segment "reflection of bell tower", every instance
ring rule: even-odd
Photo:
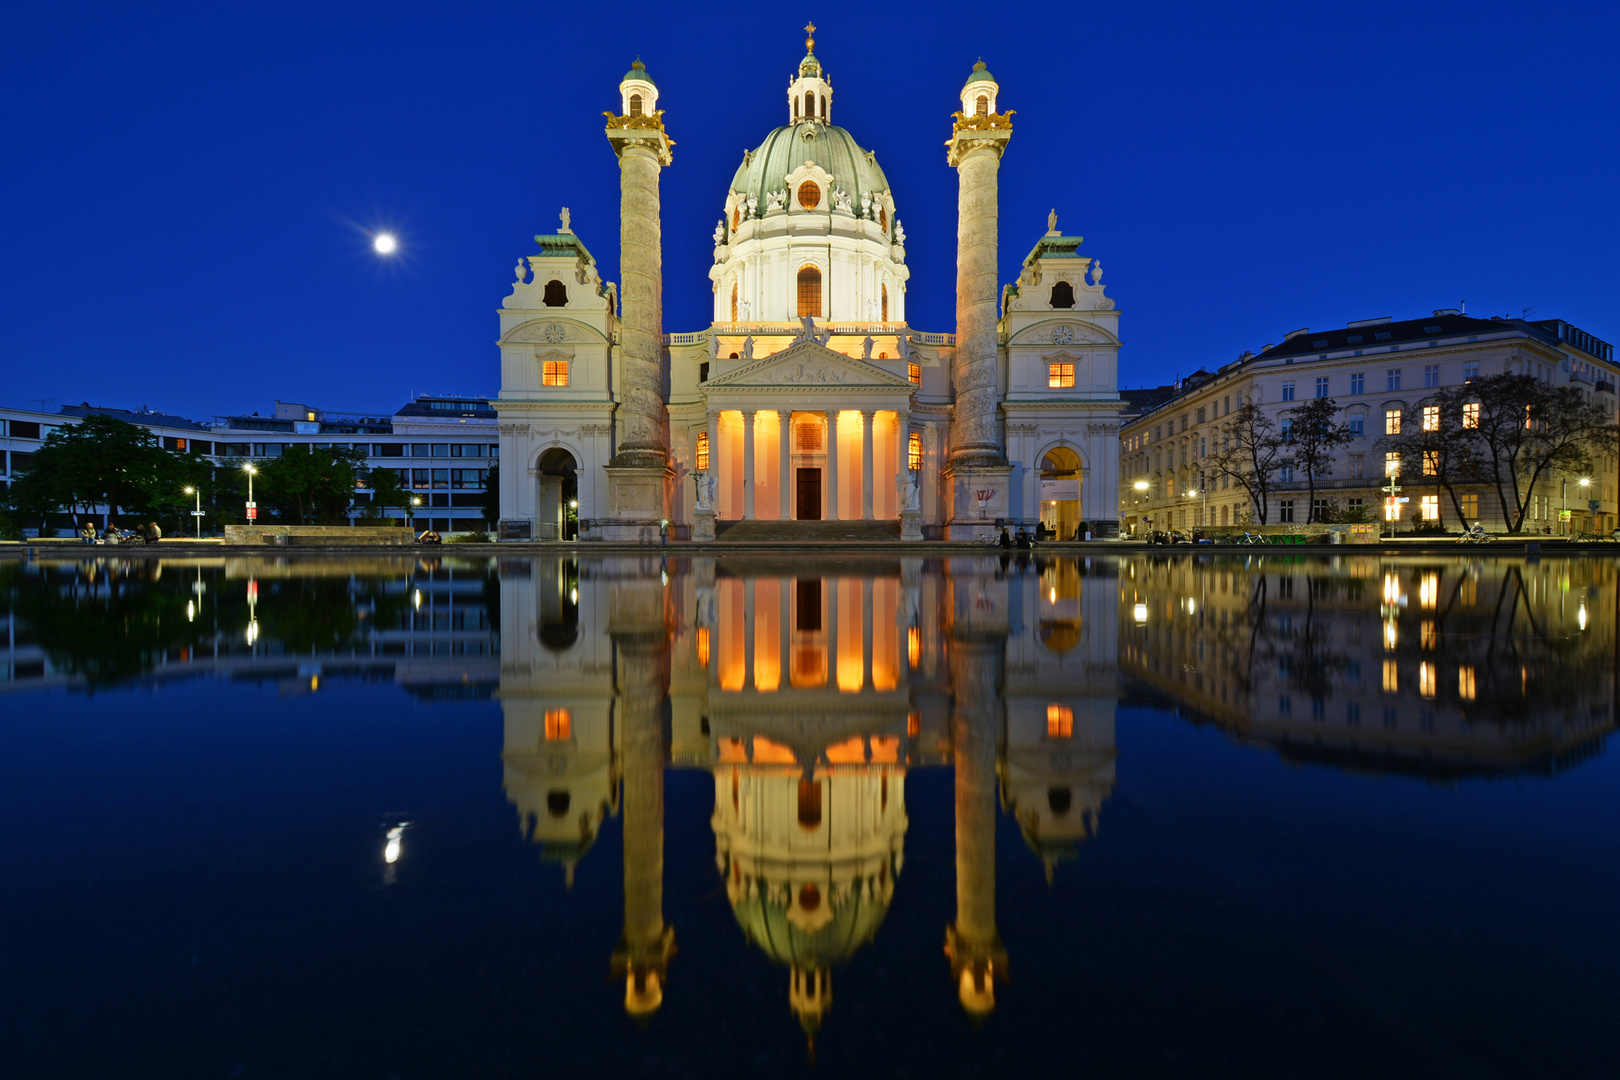
[[[624,929],[611,961],[614,973],[626,980],[625,1009],[634,1018],[648,1018],[661,1004],[667,966],[674,949],[674,930],[665,924],[662,912],[663,828],[663,707],[669,684],[669,620],[664,589],[656,573],[649,578],[614,581],[611,587],[610,634],[616,646],[619,700],[622,723],[624,874]]]
[[[982,1019],[995,1008],[994,980],[1006,977],[1007,959],[995,922],[995,836],[997,805],[996,759],[1001,707],[1001,677],[1008,631],[1008,599],[1005,584],[988,577],[975,577],[966,569],[952,578],[950,667],[953,702],[953,739],[955,751],[955,806],[957,885],[957,920],[947,931],[946,947],[962,1005],[974,1019]]]

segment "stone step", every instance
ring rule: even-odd
[[[901,526],[899,521],[716,521],[716,541],[738,543],[810,542],[814,543],[899,541]]]

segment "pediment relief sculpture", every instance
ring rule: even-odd
[[[532,320],[513,328],[502,340],[501,344],[523,344],[554,345],[566,342],[577,343],[600,343],[603,339],[599,332],[576,321],[552,317]]]
[[[1110,334],[1093,324],[1067,321],[1060,322],[1054,321],[1042,323],[1025,330],[1014,337],[1008,344],[1019,345],[1052,344],[1061,346],[1068,345],[1098,345],[1113,346],[1119,344]]]

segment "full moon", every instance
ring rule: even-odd
[[[376,234],[373,243],[373,248],[379,254],[387,255],[395,252],[398,246],[396,237],[388,232]]]

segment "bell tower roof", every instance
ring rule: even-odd
[[[788,89],[789,124],[795,126],[807,123],[830,125],[830,103],[833,89],[814,51],[813,22],[805,27],[807,53],[801,61]]]

